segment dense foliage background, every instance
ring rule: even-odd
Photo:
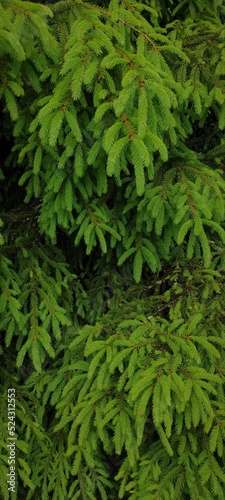
[[[0,295],[1,365],[0,486],[1,498],[47,499],[212,500],[225,498],[225,400],[224,396],[225,338],[224,304],[225,294],[224,166],[225,162],[225,8],[222,0],[156,0],[66,1],[41,3],[18,0],[0,0],[1,197]],[[16,493],[11,495],[7,484],[9,469],[7,390],[13,387],[16,391],[17,470]]]

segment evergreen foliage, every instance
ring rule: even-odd
[[[225,8],[222,0],[201,1],[137,0],[31,2],[22,0],[0,0],[0,11],[1,190],[0,280],[1,380],[0,493],[3,500],[14,498],[38,499],[147,500],[223,500],[225,495],[224,441],[225,437],[225,397],[224,393],[225,339],[224,303],[225,297],[225,187],[224,174],[225,152]],[[16,492],[11,495],[8,489],[8,434],[7,391],[12,386],[16,391],[16,465],[17,471]]]

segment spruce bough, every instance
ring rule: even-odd
[[[88,2],[67,0],[47,5],[19,0],[0,0],[0,56],[1,142],[1,179],[2,183],[0,252],[1,284],[0,304],[1,354],[1,427],[0,486],[2,499],[8,500],[7,393],[9,386],[16,389],[17,473],[15,498],[63,499],[196,500],[225,499],[224,443],[225,430],[224,365],[225,358],[224,301],[225,237],[224,222],[225,96],[224,63],[225,52],[224,29],[225,10],[222,0],[198,2],[116,0]]]

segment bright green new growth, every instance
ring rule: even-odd
[[[225,10],[222,0],[209,1],[133,0],[59,1],[47,6],[21,0],[0,0],[0,93],[2,117],[0,178],[2,183],[0,252],[1,286],[0,302],[1,356],[1,426],[0,487],[3,500],[10,500],[7,479],[8,470],[7,389],[16,387],[17,477],[15,498],[130,500],[223,500],[225,493],[224,442],[225,431],[224,358],[225,183],[224,178],[225,144],[223,134],[225,123],[225,49],[224,30]]]

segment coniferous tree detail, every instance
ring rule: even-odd
[[[225,152],[224,131],[225,124],[224,31],[225,8],[222,0],[204,1],[133,0],[28,2],[23,0],[0,0],[0,86],[1,128],[0,267],[1,393],[0,480],[1,498],[10,500],[7,482],[7,389],[15,386],[17,399],[17,498],[65,499],[194,500],[223,500],[225,493],[224,441],[225,434],[224,357],[225,184],[224,177]]]

